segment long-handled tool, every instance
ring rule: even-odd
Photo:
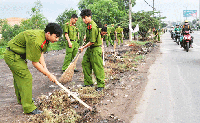
[[[103,59],[102,57],[103,61],[103,65],[105,66],[104,54],[104,50],[103,52],[103,57],[102,55]]]
[[[115,50],[116,48],[116,43],[114,43],[114,55],[116,56]]]
[[[78,60],[79,54],[80,56],[81,51],[78,51],[78,52],[68,67],[62,75],[59,80],[62,84],[66,84],[66,83],[71,81],[74,74],[74,69],[76,68],[76,64]]]
[[[70,90],[69,90],[56,80],[57,85],[61,87],[63,89],[69,94],[72,96],[78,101],[91,111],[92,111],[92,107],[91,107],[84,102],[79,98],[77,96],[70,92]]]

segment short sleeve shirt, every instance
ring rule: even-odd
[[[107,32],[108,36],[110,36],[111,30],[111,28],[109,27],[107,27]]]
[[[45,32],[42,30],[28,30],[20,33],[16,36],[10,41],[9,40],[8,47],[14,52],[20,55],[26,56],[26,60],[27,59],[34,62],[39,62],[40,57],[42,52],[46,52],[49,42],[45,40]]]
[[[117,27],[115,31],[118,33],[122,33],[123,32],[123,28],[119,27],[118,28]]]
[[[114,27],[110,27],[111,34],[112,33],[116,32],[115,31],[115,28]]]
[[[100,32],[95,22],[93,20],[87,25],[86,34],[86,43],[90,42],[95,44],[91,45],[93,46],[101,46],[102,44],[100,33]]]
[[[75,25],[70,24],[70,22],[67,22],[64,26],[64,33],[68,33],[69,38],[72,40],[76,40],[77,38],[77,30]],[[65,36],[64,35],[64,37],[65,37]]]

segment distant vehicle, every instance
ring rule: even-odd
[[[186,51],[187,53],[189,50],[190,46],[193,39],[193,38],[189,33],[189,31],[185,31],[185,33],[183,39],[183,47]]]

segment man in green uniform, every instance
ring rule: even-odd
[[[112,44],[114,44],[115,36],[115,31],[114,24],[110,25],[112,26],[110,29],[110,35]]]
[[[92,76],[91,75],[93,70],[97,80],[97,86],[98,86],[96,90],[99,91],[100,91],[105,87],[105,83],[104,81],[105,77],[103,65],[102,54],[102,47],[101,49],[102,42],[100,33],[98,28],[96,24],[91,18],[92,15],[91,10],[87,9],[85,9],[81,11],[81,14],[80,14],[84,23],[87,24],[86,35],[86,45],[80,48],[81,52],[82,52],[84,48],[88,48],[87,49],[83,57],[82,65],[84,76],[84,86],[93,86]]]
[[[110,32],[111,34],[111,30],[108,26],[107,28],[107,24],[105,24],[105,26],[107,29],[107,34],[102,37],[105,38],[107,47],[109,46],[109,41],[112,46],[115,44],[111,41]]]
[[[55,82],[57,85],[56,81],[56,77],[47,70],[46,63],[45,63],[43,54],[47,49],[49,42],[53,43],[58,41],[59,38],[62,34],[62,30],[60,26],[58,24],[54,23],[50,23],[46,26],[45,30],[28,30],[20,33],[15,37],[8,43],[7,49],[5,52],[4,59],[6,63],[12,72],[14,80],[14,85],[15,91],[17,98],[18,103],[22,105],[24,112],[24,113],[37,114],[42,113],[42,111],[38,110],[34,103],[32,99],[32,76],[28,68],[27,64],[26,59],[32,61],[33,66],[49,78],[49,80]]]
[[[120,24],[118,24],[118,28],[116,28],[116,31],[115,29],[117,38],[118,44],[119,46],[121,41],[122,45],[123,43],[123,28],[120,27]]]
[[[70,63],[73,59],[77,53],[78,51],[79,44],[77,42],[78,37],[77,36],[77,29],[75,25],[78,19],[78,16],[74,14],[71,17],[70,21],[65,24],[64,27],[64,36],[67,42],[66,45],[66,54],[63,65],[62,70],[63,72],[67,69],[70,64]],[[74,71],[77,72],[79,71],[75,69]]]

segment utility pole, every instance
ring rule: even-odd
[[[199,27],[200,25],[200,0],[199,1]]]
[[[132,41],[132,34],[131,30],[132,26],[132,15],[131,17],[132,11],[132,5],[131,0],[129,0],[129,26],[130,24],[129,29],[129,41]],[[130,27],[131,27],[131,28],[130,29]]]
[[[153,1],[153,18],[154,16],[154,0]]]

